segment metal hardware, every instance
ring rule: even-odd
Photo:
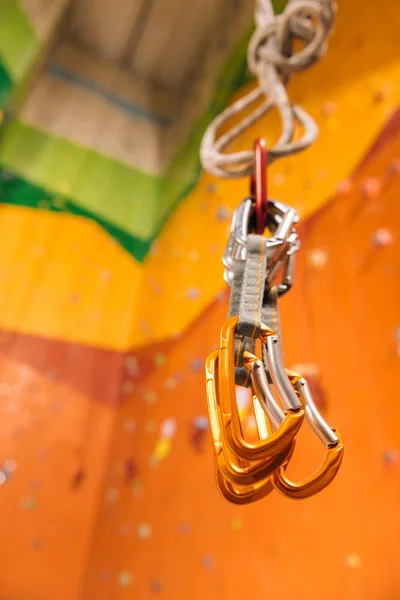
[[[212,438],[215,452],[216,465],[222,476],[231,483],[239,485],[250,485],[258,483],[261,480],[265,480],[287,460],[290,449],[290,443],[288,443],[286,448],[274,455],[266,456],[263,460],[247,461],[237,457],[230,449],[225,431],[228,423],[223,414],[218,391],[218,384],[219,380],[218,365],[219,351],[216,350],[209,355],[206,361],[207,395],[208,408],[210,416]]]
[[[250,365],[252,376],[253,390],[258,402],[255,410],[256,412],[258,404],[265,412],[273,424],[275,428],[279,427],[285,418],[285,414],[281,409],[275,399],[270,389],[265,371],[263,362],[254,357],[249,353],[245,353],[244,360],[245,367],[246,366]],[[266,439],[266,437],[260,437],[260,439]]]
[[[215,175],[232,178],[251,176],[251,196],[243,201],[233,215],[228,242],[223,256],[224,280],[233,287],[228,314],[235,316],[227,320],[221,329],[219,349],[210,354],[206,362],[208,407],[213,441],[217,486],[226,499],[236,504],[246,504],[261,499],[276,489],[290,498],[304,498],[320,491],[330,483],[338,471],[343,457],[343,445],[340,435],[324,421],[313,401],[306,380],[299,375],[285,369],[280,339],[278,311],[275,300],[290,290],[293,283],[295,257],[300,245],[295,226],[299,219],[295,210],[280,202],[268,199],[266,165],[279,157],[299,152],[312,143],[317,135],[316,125],[302,108],[289,102],[285,87],[292,73],[303,69],[322,57],[335,14],[336,3],[332,0],[290,0],[282,14],[275,17],[271,0],[256,0],[256,29],[248,49],[248,68],[258,79],[258,87],[223,111],[208,128],[203,137],[200,153],[203,166]],[[295,447],[295,440],[304,417],[327,449],[324,462],[315,473],[298,484],[287,478],[286,469]],[[267,151],[264,140],[257,138],[252,151],[228,152],[230,142],[276,105],[283,120],[282,133],[275,145]],[[245,386],[252,385],[253,406],[259,440],[252,443],[244,440],[236,398],[235,379]],[[245,110],[243,119],[229,130],[220,131],[223,123]],[[263,343],[263,362],[247,350],[255,352],[257,338]],[[292,52],[295,39],[300,39],[305,46],[298,52]],[[301,137],[297,135],[296,120],[304,131]]]
[[[343,457],[343,443],[339,434],[325,422],[315,405],[305,379],[296,373],[287,370],[287,375],[294,389],[305,406],[306,420],[327,448],[324,460],[320,467],[311,475],[300,482],[293,482],[287,477],[285,465],[278,469],[272,476],[273,486],[284,495],[294,499],[302,499],[316,494],[329,485],[335,477],[340,467]],[[265,419],[265,414],[270,414],[271,406],[262,407],[262,411],[255,411],[256,424],[261,439],[265,439],[266,431],[270,436],[274,430],[267,419]],[[270,403],[270,398],[264,391],[263,397],[267,405]],[[268,382],[263,382],[263,386],[268,386]],[[271,419],[274,427],[276,426]]]
[[[253,210],[253,203],[251,198],[247,198],[241,202],[241,203],[234,213],[232,219],[229,238],[224,252],[222,261],[224,266],[226,267],[224,274],[225,281],[230,285],[233,277],[233,272],[234,260],[238,259],[245,260],[245,250],[251,214]]]
[[[295,401],[287,395],[282,400],[288,410],[284,420],[276,431],[266,440],[250,443],[243,438],[236,398],[234,371],[234,340],[238,317],[232,317],[226,321],[222,327],[220,337],[219,364],[219,391],[222,410],[226,426],[226,436],[228,447],[240,458],[251,460],[262,459],[281,452],[291,444],[301,425],[304,417],[304,410],[296,395]],[[275,334],[264,326],[261,333],[264,338]]]
[[[266,283],[269,287],[282,266],[282,278],[278,286],[278,296],[282,295],[288,291],[292,285],[295,259],[295,254],[301,245],[293,226],[298,220],[297,212],[282,203],[274,200],[269,200],[266,223],[273,237],[266,238],[267,264]],[[254,203],[251,198],[247,198],[239,206],[234,213],[232,220],[229,239],[223,256],[224,272],[224,279],[228,285],[232,284],[233,276],[234,260],[246,260],[246,253],[247,235],[251,229],[250,225],[255,209]]]
[[[258,234],[263,234],[265,229],[268,203],[267,184],[267,153],[265,139],[257,139],[254,145],[254,173],[251,178],[251,193],[255,200],[256,232]]]

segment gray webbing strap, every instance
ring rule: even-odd
[[[243,354],[245,350],[252,351],[255,345],[255,341],[238,334],[235,334],[235,381],[236,385],[250,385],[247,368],[243,367]],[[228,317],[239,316],[240,304],[244,275],[245,265],[245,261],[241,260],[234,260],[233,272],[234,274],[231,286],[231,291]]]
[[[278,308],[277,304],[278,296],[278,286],[274,286],[267,290],[266,288],[263,302],[261,314],[262,322],[269,327],[279,336],[280,334],[280,321]]]
[[[278,287],[274,285],[271,289],[266,289],[262,309],[262,322],[269,327],[280,337],[280,321],[277,303],[278,297]],[[266,370],[269,383],[272,383],[267,364],[267,348],[266,344],[262,344],[262,351],[263,355],[262,357]]]
[[[261,235],[249,234],[247,240],[246,257],[239,311],[239,318],[237,330],[239,334],[254,339],[259,338],[261,323],[261,311],[263,303],[267,263],[267,245],[268,239]]]
[[[232,284],[229,312],[229,316],[239,315],[235,345],[235,384],[247,387],[251,384],[248,370],[243,367],[243,355],[245,350],[254,353],[256,340],[259,336],[261,323],[265,286],[265,278],[267,263],[267,238],[261,235],[249,234],[247,241],[245,261],[236,260],[234,266],[234,276]]]

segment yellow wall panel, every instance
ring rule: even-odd
[[[20,332],[115,349],[126,349],[132,340],[138,297],[142,282],[142,267],[97,225],[88,219],[46,211],[3,205],[0,209],[0,279],[2,291],[0,295],[0,327]]]

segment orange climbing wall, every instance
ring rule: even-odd
[[[339,596],[345,600],[394,600],[400,597],[400,580],[397,568],[397,547],[400,536],[400,473],[398,461],[400,410],[395,390],[398,383],[400,343],[396,338],[399,323],[400,211],[398,203],[400,142],[400,122],[395,119],[350,182],[346,195],[336,197],[299,228],[302,241],[294,289],[282,302],[282,320],[286,363],[307,373],[315,389],[315,397],[328,421],[341,430],[346,446],[342,469],[331,487],[310,500],[294,502],[275,494],[251,507],[234,507],[220,497],[214,484],[212,449],[209,432],[202,429],[205,410],[203,361],[206,355],[217,344],[218,331],[227,311],[226,294],[222,295],[179,340],[142,351],[137,356],[137,387],[118,412],[110,453],[83,597],[97,599],[150,598],[155,591],[163,598],[270,598],[305,600],[333,600]],[[323,449],[311,436],[302,435],[290,472],[295,477],[305,476],[322,459]],[[376,231],[389,228],[395,243],[380,249],[376,246]],[[127,459],[134,463],[131,479],[116,475]]]

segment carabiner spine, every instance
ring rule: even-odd
[[[305,379],[298,380],[295,385],[297,390],[299,390],[300,395],[304,400],[306,407],[306,418],[308,422],[320,439],[325,445],[327,448],[331,448],[335,446],[339,443],[339,437],[331,427],[325,422],[315,405],[308,385]]]
[[[264,341],[266,343],[268,368],[273,382],[282,401],[286,409],[290,411],[297,411],[302,408],[302,403],[295,392],[289,380],[284,367],[281,345],[278,337],[268,335]]]
[[[316,472],[299,483],[291,482],[286,475],[284,467],[273,474],[272,481],[275,488],[284,495],[293,499],[303,499],[315,495],[327,487],[337,475],[343,459],[343,444],[339,435],[339,441],[335,447],[328,449],[322,464]]]
[[[289,412],[279,428],[265,441],[250,443],[243,438],[239,414],[236,402],[236,392],[234,384],[234,338],[238,317],[232,317],[226,321],[221,329],[219,359],[219,389],[224,417],[229,421],[226,430],[227,440],[230,450],[242,458],[250,460],[262,459],[280,453],[290,445],[301,426],[304,416],[304,410],[296,410],[296,412]],[[299,402],[296,395],[296,401]]]
[[[256,483],[260,480],[265,480],[286,461],[290,448],[289,446],[282,451],[265,459],[251,462],[239,458],[234,454],[229,452],[228,445],[225,433],[225,428],[230,423],[225,423],[219,400],[218,385],[218,361],[219,355],[218,351],[213,351],[206,360],[207,370],[207,399],[210,418],[212,436],[215,453],[219,469],[225,478],[234,483],[240,485],[246,484],[251,485]]]
[[[244,352],[244,363],[247,368],[249,368],[252,376],[253,389],[256,396],[261,407],[276,428],[280,427],[286,416],[277,403],[270,389],[264,367],[263,363],[254,356],[247,352]]]
[[[275,490],[274,486],[270,478],[253,486],[241,486],[235,485],[230,482],[224,477],[217,466],[216,469],[216,475],[217,487],[224,498],[233,504],[242,505],[253,503],[265,497]]]

